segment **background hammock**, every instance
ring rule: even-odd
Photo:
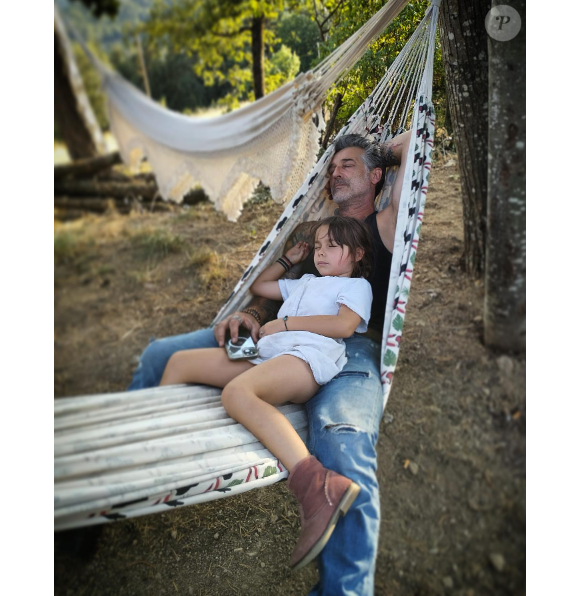
[[[98,60],[86,46],[79,35],[75,35],[99,73],[107,100],[110,124],[124,162],[134,168],[146,157],[156,178],[160,194],[164,198],[180,202],[191,189],[200,184],[216,208],[224,212],[234,222],[260,181],[269,188],[274,201],[285,204],[292,198],[314,164],[318,153],[318,139],[325,123],[319,111],[331,86],[358,61],[374,38],[382,32],[404,7],[408,0],[391,0],[362,27],[321,62],[313,71],[303,74],[270,94],[242,108],[221,116],[212,118],[191,117],[164,108]]]
[[[228,417],[220,404],[220,390],[201,386],[175,386],[112,394],[55,399],[55,529],[63,529],[137,516],[178,506],[202,502],[242,492],[277,481],[287,476],[287,471],[247,430]],[[337,136],[351,133],[370,134],[380,141],[387,140],[410,125],[412,134],[399,209],[386,309],[381,356],[381,380],[386,404],[398,355],[405,312],[420,231],[429,176],[434,128],[434,114],[431,98],[433,58],[438,7],[436,0],[405,47],[372,93]],[[252,299],[247,290],[263,269],[280,255],[288,236],[300,222],[320,219],[335,210],[326,193],[327,170],[333,151],[331,145],[291,200],[215,320],[245,306]],[[307,432],[306,416],[302,406],[286,405],[279,408],[305,440]],[[388,204],[395,169],[391,169],[377,203],[378,211]]]

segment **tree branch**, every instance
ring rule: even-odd
[[[329,19],[331,19],[334,14],[343,6],[345,0],[340,0],[340,1],[337,5],[333,11],[331,11],[324,21],[320,25],[323,26],[327,23]]]
[[[211,31],[211,35],[212,34],[218,37],[230,38],[234,37],[239,34],[247,31],[250,32],[252,31],[251,27],[245,26],[247,27],[242,27],[238,30],[233,32],[225,33]]]

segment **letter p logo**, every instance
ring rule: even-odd
[[[501,15],[503,16],[496,16],[495,19],[500,21],[498,29],[501,30],[503,29],[503,25],[509,23],[511,20],[509,16]]]
[[[493,39],[499,41],[509,41],[516,37],[521,29],[521,18],[518,12],[512,7],[508,5],[499,5],[492,8],[488,13],[485,20],[485,26],[489,36]]]

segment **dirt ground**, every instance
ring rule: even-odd
[[[378,443],[382,517],[375,594],[394,596],[451,594],[461,596],[525,594],[525,358],[498,354],[482,346],[483,287],[462,272],[462,214],[458,172],[454,164],[440,162],[435,166],[431,180],[399,362]],[[139,354],[152,336],[162,337],[208,326],[280,212],[282,207],[257,199],[244,212],[237,224],[230,223],[207,203],[169,213],[135,212],[126,217],[114,213],[55,223],[55,393],[56,397],[121,390],[128,385]],[[299,532],[297,508],[284,482],[228,499],[107,525],[88,531],[55,534],[55,593],[59,595],[246,595],[265,594],[304,595],[318,579],[315,563],[294,574],[286,564]]]

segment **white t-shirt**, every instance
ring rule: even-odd
[[[363,278],[352,278],[328,276],[316,277],[310,273],[297,280],[285,279],[278,282],[284,302],[278,313],[278,317],[291,316],[337,315],[343,304],[361,317],[361,321],[355,331],[363,334],[366,330],[370,316],[372,300],[372,290],[369,282]],[[326,383],[339,373],[346,363],[345,345],[342,339],[331,338],[306,331],[290,331],[276,333],[260,339],[257,345],[259,356],[250,362],[257,364],[283,354],[290,354],[302,359],[310,365],[316,382],[321,385]]]

